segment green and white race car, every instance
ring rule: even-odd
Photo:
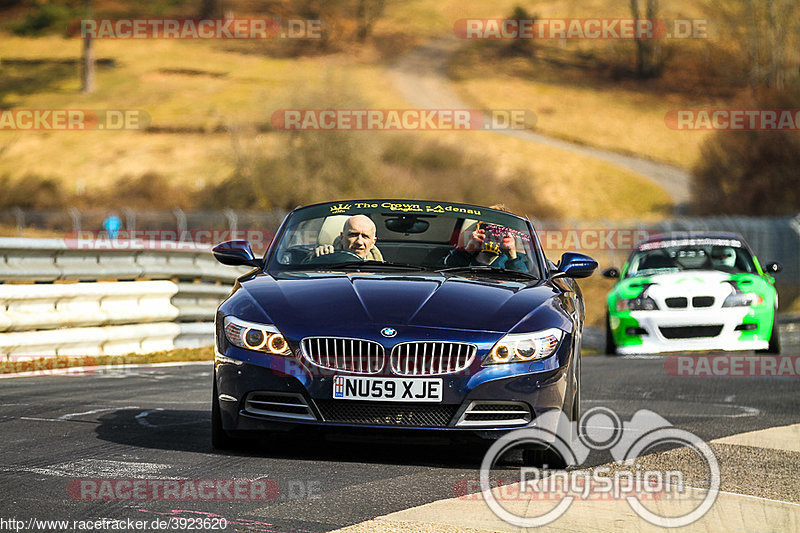
[[[698,350],[754,350],[769,353],[779,353],[780,347],[776,317],[778,297],[771,274],[782,271],[779,263],[769,263],[763,269],[741,235],[730,233],[688,233],[682,232],[652,237],[639,244],[621,270],[608,269],[603,273],[606,277],[621,278],[607,297],[606,350],[607,355],[653,353]]]

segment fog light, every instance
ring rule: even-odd
[[[630,327],[625,330],[626,335],[638,336],[641,335],[648,335],[647,331],[643,328],[639,327]]]
[[[753,331],[757,329],[758,325],[754,323],[744,323],[735,327],[735,331]]]

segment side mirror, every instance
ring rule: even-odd
[[[260,268],[263,266],[261,260],[256,258],[248,241],[244,240],[236,240],[232,241],[227,241],[219,244],[211,250],[216,260],[225,265],[234,266],[246,265]]]
[[[602,275],[607,278],[616,279],[620,277],[620,273],[618,269],[613,267],[607,269],[602,272]]]
[[[775,262],[771,262],[765,265],[765,272],[769,274],[774,274],[778,273],[782,271],[782,265],[779,263]]]
[[[598,263],[590,257],[583,254],[571,252],[563,253],[557,269],[555,276],[563,276],[573,278],[585,278],[591,276],[594,271],[598,267]]]

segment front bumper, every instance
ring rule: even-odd
[[[290,430],[310,427],[427,430],[465,434],[491,439],[500,437],[505,432],[522,427],[539,427],[539,416],[548,411],[560,411],[570,406],[572,342],[571,336],[566,334],[555,354],[546,360],[529,363],[518,363],[481,367],[481,353],[467,371],[442,376],[442,402],[419,403],[387,402],[333,399],[334,374],[349,375],[343,372],[320,373],[297,359],[250,352],[229,345],[224,354],[218,353],[215,368],[222,427],[233,435],[248,432]],[[498,421],[484,414],[470,415],[476,406],[491,405],[510,411],[505,417],[498,415]],[[529,415],[523,420],[519,415],[524,411]]]
[[[772,324],[772,316],[763,316],[757,317],[748,306],[740,308],[716,308],[704,310],[670,310],[636,311],[610,316],[610,323],[619,354],[643,354],[686,351],[737,351],[760,350],[768,347]]]

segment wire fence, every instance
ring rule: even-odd
[[[550,255],[564,251],[578,251],[594,257],[603,268],[614,266],[619,268],[627,258],[636,243],[652,235],[675,231],[720,231],[740,233],[756,254],[762,266],[773,261],[781,264],[783,271],[775,276],[777,286],[784,302],[790,302],[800,295],[800,215],[781,217],[753,217],[733,216],[711,217],[677,217],[655,222],[635,221],[569,221],[543,220],[534,222],[545,249]]]
[[[800,296],[800,215],[784,217],[677,217],[655,222],[636,220],[623,221],[611,220],[533,220],[546,252],[555,262],[562,251],[578,251],[592,256],[600,262],[601,268],[621,266],[637,242],[653,234],[675,231],[728,231],[740,233],[750,245],[763,265],[772,261],[780,262],[784,271],[776,276],[776,284],[786,302]],[[0,212],[0,233],[5,236],[29,237],[77,235],[81,232],[104,232],[104,222],[113,214],[121,220],[120,229],[124,232],[167,231],[179,234],[206,231],[220,231],[209,236],[245,235],[249,232],[257,232],[265,238],[261,245],[266,245],[286,214],[286,211],[239,211],[230,209],[211,211],[186,211],[175,209],[170,211],[125,209],[115,213],[108,210],[35,210],[11,209]]]

